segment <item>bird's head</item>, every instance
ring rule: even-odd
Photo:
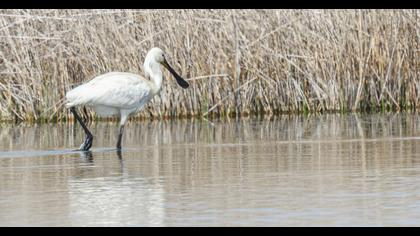
[[[183,88],[188,88],[189,86],[188,82],[184,80],[181,76],[179,76],[169,64],[166,59],[165,56],[164,52],[160,48],[154,47],[148,53],[146,57],[147,58],[149,58],[154,61],[162,65],[171,72],[171,73],[175,78],[178,84]]]
[[[155,47],[153,48],[148,52],[147,57],[149,57],[153,59],[155,61],[159,63],[163,63],[161,62],[165,61],[165,56],[163,50],[159,49],[161,48]]]

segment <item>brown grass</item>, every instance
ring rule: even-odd
[[[151,47],[158,46],[166,52],[172,65],[191,83],[189,90],[180,89],[167,71],[162,91],[136,118],[147,117],[219,116],[269,113],[302,112],[388,110],[413,110],[420,106],[420,45],[419,10],[20,10],[0,10],[0,118],[4,120],[64,120],[71,116],[62,103],[67,90],[99,74],[111,71],[122,71],[141,73],[144,56]]]

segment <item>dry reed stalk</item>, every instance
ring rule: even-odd
[[[65,120],[72,117],[63,105],[63,98],[67,90],[99,74],[111,71],[124,71],[141,74],[143,60],[148,49],[154,46],[160,47],[167,53],[171,63],[191,84],[191,89],[179,90],[169,73],[165,72],[165,82],[161,94],[133,119],[166,118],[170,117],[247,115],[253,113],[273,114],[291,112],[411,110],[420,107],[420,43],[419,10],[110,10],[34,10],[2,9],[0,15],[0,120]],[[94,118],[95,112],[88,110],[86,116]]]

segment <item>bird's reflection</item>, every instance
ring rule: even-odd
[[[84,151],[80,152],[81,159],[87,162],[92,163],[93,163],[93,153],[90,151]]]
[[[123,173],[124,165],[122,155],[122,153],[120,149],[117,149],[116,153],[119,161],[120,163],[120,167],[121,173]]]
[[[81,151],[80,154],[81,159],[89,163],[93,163],[93,152],[91,151]],[[122,151],[119,149],[116,150],[116,155],[121,165],[122,168],[123,166],[123,158]]]

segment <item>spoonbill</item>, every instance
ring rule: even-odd
[[[162,72],[160,64],[169,70],[175,78],[178,84],[183,88],[189,88],[189,83],[180,77],[168,63],[162,50],[154,47],[147,54],[143,66],[146,78],[136,74],[121,72],[111,72],[100,75],[66,93],[66,105],[83,128],[86,135],[84,142],[80,146],[79,150],[86,151],[92,146],[93,136],[81,118],[76,111],[75,107],[80,106],[85,106],[93,108],[100,117],[119,116],[120,120],[119,132],[117,144],[117,149],[121,150],[121,142],[125,123],[130,115],[141,110],[152,98],[160,92],[163,78]],[[150,78],[151,80],[145,79]]]

